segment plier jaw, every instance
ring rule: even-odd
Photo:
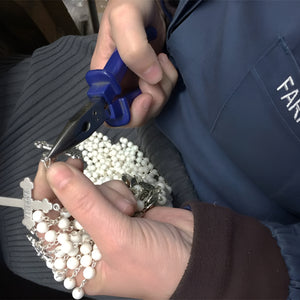
[[[89,102],[80,109],[67,123],[50,151],[46,157],[46,160],[57,156],[71,148],[75,147],[78,144],[90,136],[95,131],[101,126],[105,120],[105,114],[103,113],[105,109],[106,104],[105,99],[101,98],[96,102]]]

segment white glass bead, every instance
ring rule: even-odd
[[[63,252],[67,253],[71,251],[72,249],[73,251],[73,243],[70,241],[64,241],[61,246],[63,247],[61,248]]]
[[[161,195],[160,195],[157,202],[158,202],[159,205],[165,205],[167,202],[167,198],[165,196]]]
[[[50,230],[46,232],[45,235],[45,240],[50,243],[55,241],[57,237],[56,231],[54,230]]]
[[[83,235],[82,233],[81,240],[84,244],[84,242],[89,242],[91,239],[90,235],[86,233],[84,233]]]
[[[63,219],[60,219],[58,223],[58,227],[61,229],[65,229],[69,227],[70,223],[70,220],[66,218],[61,218]]]
[[[73,223],[74,227],[79,230],[82,230],[83,228],[80,223],[76,220],[74,220]]]
[[[117,160],[114,164],[115,169],[116,168],[120,168],[121,167],[121,163],[118,161]]]
[[[151,174],[154,176],[158,176],[158,171],[156,169],[152,169],[154,170],[151,170]]]
[[[76,285],[76,281],[75,278],[68,277],[66,278],[65,278],[64,282],[64,286],[65,288],[71,290],[69,289],[73,289]]]
[[[89,266],[90,267],[86,267],[83,272],[83,274],[84,278],[90,280],[88,279],[92,279],[95,275],[96,271],[95,273],[95,269]]]
[[[164,183],[165,182],[163,177],[161,176],[159,176],[158,181],[162,183]]]
[[[117,151],[114,149],[113,148],[110,152],[110,155],[113,157],[117,155]]]
[[[67,261],[67,267],[72,270],[76,269],[79,265],[79,262],[77,258],[75,257],[70,257]]]
[[[65,233],[60,233],[57,237],[58,242],[61,244],[65,243],[64,242],[69,240],[69,234]]]
[[[139,169],[140,173],[144,174],[148,172],[148,171],[147,167],[140,167]]]
[[[55,250],[55,256],[56,258],[60,258],[64,256],[65,254],[64,250],[63,252],[62,249],[61,245],[60,245],[56,247]]]
[[[91,176],[90,172],[87,171],[87,169],[85,169],[84,174],[86,177],[90,178]]]
[[[63,208],[60,213],[61,216],[65,218],[68,218],[72,215],[65,209],[67,208]]]
[[[165,188],[165,184],[161,181],[160,180],[157,184],[158,187],[162,190],[166,189]]]
[[[49,229],[49,228],[47,223],[43,221],[43,222],[38,223],[36,227],[37,231],[40,233],[46,233]]]
[[[38,210],[34,212],[33,211],[32,218],[33,220],[38,223],[42,221],[44,216],[44,213],[42,211]]]
[[[50,260],[46,260],[46,266],[50,269],[52,269],[54,265],[52,261]]]
[[[54,272],[54,279],[58,282],[62,282],[65,278],[65,274],[63,273],[58,272]]]
[[[91,252],[92,248],[92,246],[88,243],[83,243],[80,248],[80,252],[83,254],[89,254]]]
[[[168,192],[171,194],[172,190],[171,185],[170,187],[167,183],[166,186],[165,186]]]
[[[144,208],[144,202],[140,200],[137,200],[137,209],[138,211],[142,211]]]
[[[80,260],[80,264],[84,267],[87,267],[91,265],[92,261],[92,257],[90,255],[86,254],[87,255],[83,255]]]
[[[69,256],[76,256],[78,254],[79,250],[79,248],[77,247],[73,247],[73,249],[67,253]]]
[[[65,268],[66,264],[64,259],[62,258],[57,258],[56,260],[55,258],[54,264],[54,268],[58,270],[61,270]]]
[[[96,261],[97,261],[101,260],[102,256],[99,250],[98,249],[94,249],[92,252],[92,259]]]
[[[72,297],[77,300],[81,299],[84,295],[84,292],[82,288],[77,287],[73,289],[72,293]]]

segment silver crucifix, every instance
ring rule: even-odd
[[[43,201],[37,200],[32,199],[32,191],[34,186],[32,181],[27,177],[20,184],[20,186],[23,190],[23,195],[22,199],[6,197],[0,197],[0,205],[12,207],[22,208],[24,212],[24,217],[21,223],[30,231],[35,224],[32,218],[32,214],[33,210],[43,210],[44,213],[48,213],[52,209],[52,205],[47,198],[42,200]]]

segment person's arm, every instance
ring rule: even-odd
[[[267,228],[254,218],[240,215],[227,208],[201,203],[192,203],[191,205],[194,216],[194,235],[191,256],[187,269],[180,283],[171,298],[178,299],[287,299],[288,293],[289,278],[286,266],[276,242]]]

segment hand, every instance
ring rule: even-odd
[[[45,197],[44,190],[52,197],[57,197],[73,216],[81,224],[94,240],[102,254],[102,259],[96,265],[96,277],[88,281],[85,290],[88,294],[100,294],[147,299],[166,299],[170,297],[181,280],[189,259],[193,235],[193,216],[191,212],[185,210],[166,207],[157,207],[148,211],[144,218],[129,217],[135,212],[135,201],[129,189],[121,181],[111,181],[97,187],[85,177],[79,169],[68,164],[59,162],[52,165],[47,172],[39,170],[35,182],[37,191],[34,196]]]
[[[101,20],[97,43],[91,62],[91,69],[103,69],[116,47],[122,59],[125,63],[138,77],[138,84],[142,92],[133,102],[131,109],[131,120],[128,126],[133,127],[142,125],[150,119],[158,115],[161,110],[168,99],[177,80],[178,75],[176,70],[165,53],[161,53],[157,55],[162,49],[165,41],[166,31],[166,27],[161,10],[156,1],[152,0],[110,0],[108,3]],[[152,25],[158,32],[156,40],[149,44],[145,32],[145,27]],[[125,88],[130,89],[137,89],[137,83],[132,76],[125,78]]]

